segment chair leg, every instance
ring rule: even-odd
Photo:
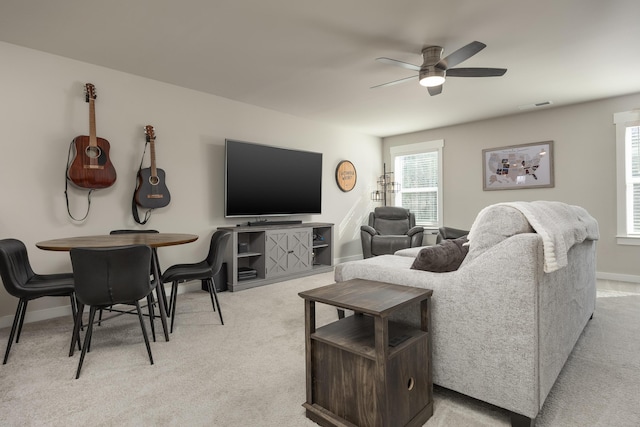
[[[80,336],[79,332],[80,330],[80,326],[82,322],[82,317],[84,309],[84,304],[78,302],[78,306],[71,341],[69,353],[69,357],[73,356],[74,352],[75,342],[77,341],[80,347]]]
[[[72,313],[72,316],[74,324],[74,330],[75,328],[75,324],[77,316],[77,302],[74,294],[71,294],[70,297]],[[79,351],[81,349],[81,345],[78,333],[77,340],[78,347]],[[72,343],[73,345],[73,341],[72,339]]]
[[[208,278],[207,281],[212,304],[214,312],[216,311],[216,307],[217,305],[218,312],[221,322],[222,325],[224,325],[223,319],[219,303],[217,296],[217,292],[215,286],[215,284],[212,278]],[[214,298],[215,300],[215,305],[214,302]]]
[[[148,337],[141,310],[140,306],[138,301],[135,301],[135,303],[137,310],[140,323],[147,350],[149,356],[150,364],[153,365],[153,360],[149,341]]]
[[[17,307],[9,338],[7,344],[7,346],[3,362],[3,365],[7,363],[8,358],[15,334],[18,323],[20,323],[19,319],[22,309],[23,304],[27,302],[22,300],[24,299],[20,299]]]
[[[176,281],[172,282],[172,285],[170,297],[171,301],[170,303],[171,311],[171,320],[170,331],[172,334],[174,324],[176,309],[177,297],[177,293],[178,283],[179,282]]]
[[[96,310],[96,306],[91,306],[90,308],[89,321],[87,331],[85,337],[83,346],[82,351],[79,362],[76,375],[76,379],[78,379],[80,374],[83,362],[90,343],[93,329],[93,324],[95,316]]]
[[[27,299],[23,299],[23,303],[19,321],[17,332],[15,340],[16,343],[19,343],[21,332],[23,326],[24,320],[26,314],[26,310],[28,302],[28,300]]]
[[[150,324],[152,335],[153,341],[156,342],[155,326],[154,321],[154,300],[153,295],[151,292],[147,297],[147,305],[150,322]]]

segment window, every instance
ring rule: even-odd
[[[616,126],[617,185],[617,240],[619,244],[640,245],[640,111],[630,111],[614,114],[614,122]]]
[[[394,180],[400,183],[400,191],[395,196],[395,205],[408,209],[416,215],[416,224],[435,229],[441,226],[442,210],[442,150],[444,146],[444,140],[437,140],[428,142],[391,147],[390,151],[392,163],[394,167]]]

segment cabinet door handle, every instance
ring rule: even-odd
[[[290,254],[295,253],[293,252],[295,251],[291,250],[287,252]]]

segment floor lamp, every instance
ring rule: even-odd
[[[387,206],[387,193],[395,193],[399,192],[401,187],[399,182],[393,182],[393,172],[386,172],[386,164],[383,164],[383,175],[380,176],[377,181],[377,189],[371,193],[371,200],[376,201],[382,201],[384,206]]]

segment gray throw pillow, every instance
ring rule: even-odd
[[[468,246],[463,244],[467,242],[467,238],[457,238],[459,239],[443,240],[439,245],[425,247],[417,255],[410,269],[415,269],[433,272],[448,272],[457,270],[467,254],[468,250]]]

